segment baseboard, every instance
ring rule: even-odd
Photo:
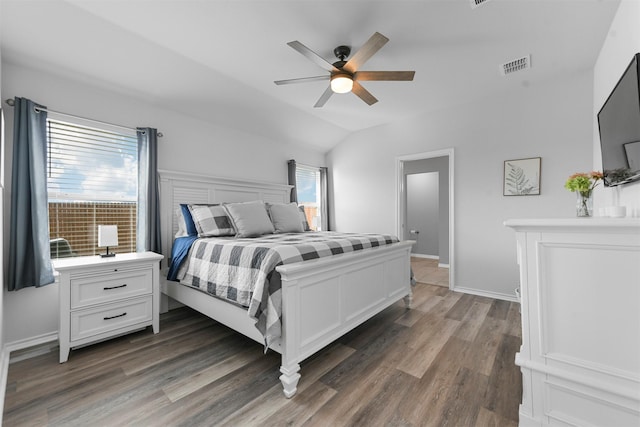
[[[447,269],[451,266],[448,264],[439,263],[438,266],[438,268],[447,268]]]
[[[10,353],[5,344],[0,351],[0,410],[0,425],[2,425],[2,421],[4,410],[5,393],[6,391],[9,365]]]
[[[475,289],[460,287],[455,287],[451,290],[458,292],[491,298],[496,299],[514,302],[519,302],[519,301],[515,294],[506,294]]]
[[[5,394],[7,385],[9,365],[11,361],[11,353],[13,352],[35,348],[42,348],[44,344],[51,343],[57,345],[58,335],[56,331],[52,333],[44,334],[39,336],[4,344],[0,350],[0,425],[2,425],[2,419],[4,411]],[[26,351],[14,358],[13,362],[36,356],[38,354],[50,351],[50,346],[46,351],[40,350]]]
[[[440,257],[436,255],[428,255],[412,253],[411,256],[412,257],[420,258],[433,259],[439,259]]]
[[[12,362],[25,359],[49,352],[55,346],[57,346],[58,336],[58,332],[50,332],[52,333],[43,334],[38,336],[12,342],[4,345],[9,356],[12,352],[16,352],[26,350],[19,355],[14,355]],[[46,346],[46,344],[55,344],[51,346]]]

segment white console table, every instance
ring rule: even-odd
[[[522,331],[522,347],[516,355],[516,364],[520,366],[523,378],[523,396],[519,411],[520,426],[572,425],[579,426],[640,426],[640,219],[576,218],[562,219],[509,220],[504,224],[516,231],[518,261],[520,268]]]

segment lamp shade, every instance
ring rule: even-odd
[[[353,81],[351,76],[345,73],[337,73],[332,76],[330,84],[333,92],[338,93],[347,93],[351,91],[353,87]]]
[[[98,247],[107,247],[118,246],[118,236],[117,225],[98,225]]]

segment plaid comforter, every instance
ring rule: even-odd
[[[274,268],[279,265],[287,264],[395,243],[399,240],[394,236],[385,235],[327,232],[309,232],[305,233],[289,233],[266,235],[256,238],[204,238],[196,240],[191,247],[189,256],[180,269],[178,276],[182,284],[192,286],[217,297],[225,299],[248,309],[248,314],[256,320],[256,326],[265,338],[265,346],[269,345],[281,335],[281,293],[280,278]]]

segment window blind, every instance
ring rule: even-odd
[[[118,225],[118,246],[112,249],[116,252],[135,252],[137,197],[137,138],[134,133],[126,134],[49,119],[47,125],[47,182],[49,205],[49,220],[52,258],[71,256],[94,255],[104,250],[97,247],[97,225]]]
[[[300,203],[307,202],[316,202],[318,189],[317,183],[319,178],[319,171],[317,168],[313,168],[297,165],[296,168],[296,173],[297,195]]]

